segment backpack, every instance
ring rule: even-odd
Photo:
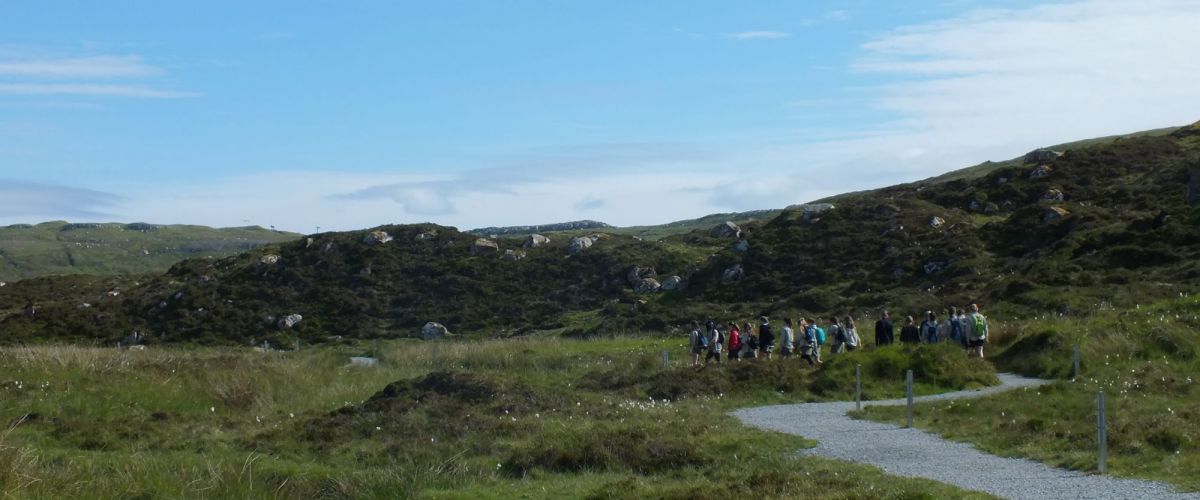
[[[949,320],[950,324],[950,335],[951,339],[958,340],[963,337],[962,326],[962,322],[956,318],[952,318]]]
[[[925,335],[925,339],[936,339],[938,335],[937,328],[937,323],[932,321],[927,320],[924,325]]]
[[[987,325],[985,317],[981,314],[976,313],[971,316],[973,323],[975,335],[979,338],[986,338],[987,334]]]
[[[847,340],[846,341],[849,346],[857,348],[859,346],[860,342],[856,329],[848,330],[846,336]]]
[[[704,335],[698,331],[694,331],[693,334],[698,338],[697,345],[702,348],[708,348],[708,340],[705,335]]]
[[[823,345],[826,341],[826,334],[825,330],[820,327],[815,327],[816,336],[816,340],[818,345]]]
[[[846,334],[845,329],[839,325],[833,324],[835,325],[831,325],[831,331],[833,332],[834,338],[836,343],[841,344],[847,343],[848,341]]]
[[[718,343],[720,344],[724,344],[726,340],[726,338],[723,332],[719,330],[717,330],[718,339]]]

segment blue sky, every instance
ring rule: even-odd
[[[1040,2],[958,1],[912,2],[613,2],[202,2],[29,2],[5,4],[0,21],[0,224],[54,219],[276,226],[303,232],[429,221],[466,227],[538,223],[590,218],[621,225],[656,223],[721,211],[779,207],[841,192],[918,179],[990,159],[1004,159],[1039,145],[1200,120],[1200,69],[1184,48],[1197,46],[1200,6],[1188,1],[1152,0],[1135,5],[1118,1]]]

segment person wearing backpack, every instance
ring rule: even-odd
[[[707,346],[707,341],[701,329],[701,324],[697,321],[693,321],[693,329],[689,338],[690,347],[693,363],[693,367],[697,368],[701,366],[700,360],[700,356]]]
[[[708,350],[704,362],[707,366],[708,361],[714,359],[719,367],[721,364],[721,358],[724,341],[724,336],[720,329],[716,325],[715,321],[710,320],[707,325],[708,329],[707,335],[708,345]]]
[[[826,331],[818,325],[817,321],[813,318],[808,318],[807,320],[814,328],[814,332],[816,341],[816,345],[814,352],[816,359],[819,364],[823,362],[821,357],[823,345],[826,343]]]
[[[857,332],[855,322],[852,316],[848,315],[844,319],[843,323],[846,336],[846,347],[847,351],[855,351],[861,344],[861,340]]]
[[[882,311],[880,319],[875,323],[875,343],[880,346],[891,345],[894,341],[894,326],[891,320],[888,311]]]
[[[759,347],[762,354],[768,360],[772,359],[772,355],[775,345],[775,338],[770,325],[768,317],[764,316],[760,316],[759,339]]]
[[[811,357],[811,361],[818,365],[822,363],[819,353],[819,343],[817,333],[818,328],[815,323],[815,322],[810,319],[804,319],[804,334],[805,342],[810,346],[809,353]]]
[[[969,328],[966,308],[958,308],[958,315],[954,318],[958,324],[960,334],[959,341],[961,346],[965,349],[969,349]]]
[[[829,318],[830,324],[828,329],[828,333],[833,339],[831,346],[831,354],[835,354],[845,352],[845,348],[847,341],[844,328],[840,325],[836,316],[834,316]]]
[[[921,332],[922,341],[929,344],[935,344],[939,342],[938,325],[936,315],[933,311],[927,311],[925,320],[922,323],[920,328]]]
[[[785,318],[783,327],[781,331],[781,337],[780,341],[781,351],[781,356],[785,358],[790,358],[793,352],[794,342],[795,338],[794,335],[793,324],[791,318]]]
[[[730,361],[737,361],[739,358],[743,347],[739,328],[735,322],[728,322],[729,336],[728,351],[727,356]]]
[[[805,319],[801,318],[799,327],[800,335],[798,340],[799,350],[801,359],[807,361],[812,366],[816,366],[820,363],[815,354],[817,345],[814,326]]]
[[[938,334],[940,340],[946,340],[950,342],[954,342],[957,341],[952,332],[953,328],[954,308],[952,307],[947,311],[948,313],[947,318],[943,321],[939,323],[937,328]]]
[[[977,355],[980,359],[984,359],[983,347],[988,338],[988,325],[986,317],[980,313],[978,304],[971,304],[971,312],[967,317],[969,344],[968,356]]]

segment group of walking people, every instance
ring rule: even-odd
[[[721,364],[723,359],[730,361],[757,358],[773,359],[778,347],[778,354],[785,358],[796,356],[813,366],[822,364],[822,347],[830,343],[832,354],[856,350],[863,345],[852,316],[847,315],[840,320],[835,316],[828,317],[824,328],[815,318],[785,318],[777,335],[775,326],[767,316],[760,316],[756,326],[749,321],[740,326],[735,320],[720,325],[712,320],[703,323],[695,321],[689,337],[689,343],[693,366],[699,367],[711,361]],[[946,320],[939,321],[936,313],[928,311],[919,327],[912,316],[907,316],[899,338],[902,344],[934,344],[944,341],[960,343],[967,351],[968,356],[983,358],[983,347],[988,337],[988,323],[975,303],[969,309],[949,308]],[[895,326],[888,311],[884,310],[875,325],[875,344],[881,346],[893,344],[895,340]]]

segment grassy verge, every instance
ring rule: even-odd
[[[13,497],[168,498],[192,497],[379,498],[414,497],[459,498],[476,497],[715,498],[733,495],[828,497],[881,497],[962,496],[965,492],[929,481],[894,478],[868,467],[792,454],[808,444],[803,438],[745,429],[727,412],[748,405],[845,398],[852,394],[854,364],[863,364],[867,394],[893,398],[901,390],[897,370],[913,369],[929,375],[928,392],[991,382],[995,377],[986,366],[967,363],[958,356],[887,349],[834,358],[820,370],[802,369],[795,361],[747,362],[695,371],[685,365],[682,341],[658,339],[573,340],[542,338],[432,344],[413,342],[385,343],[378,368],[352,368],[346,362],[369,347],[349,345],[279,353],[213,349],[154,349],[139,351],[52,346],[0,349],[0,418],[9,425],[0,438],[0,491]],[[664,370],[659,363],[661,350],[668,349],[675,365]]]
[[[915,424],[953,439],[971,442],[986,451],[1002,455],[1032,458],[1057,466],[1084,471],[1097,471],[1096,394],[1102,390],[1106,394],[1109,439],[1108,470],[1114,475],[1162,480],[1188,491],[1200,491],[1200,428],[1200,341],[1194,332],[1200,324],[1200,302],[1189,297],[1122,311],[1102,307],[1087,317],[1042,317],[1006,332],[996,360],[999,367],[1032,375],[1060,379],[1051,385],[990,398],[917,405]],[[904,420],[904,408],[868,407],[861,413],[864,418],[896,422]],[[1077,343],[1082,348],[1081,376],[1071,379],[1071,349]]]

